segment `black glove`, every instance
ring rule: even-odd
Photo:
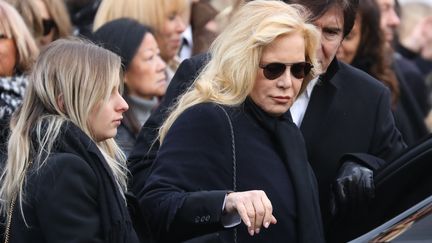
[[[343,163],[342,167],[339,170],[336,180],[332,185],[332,192],[330,206],[332,215],[344,215],[352,210],[356,211],[361,209],[368,205],[375,195],[375,190],[373,178],[373,171],[354,162],[348,161]]]

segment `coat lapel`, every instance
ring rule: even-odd
[[[321,129],[325,129],[332,106],[333,101],[336,96],[338,88],[337,83],[340,80],[339,75],[336,74],[339,68],[338,62],[335,58],[330,65],[326,73],[320,77],[320,79],[313,89],[310,100],[303,119],[300,129],[302,132],[306,142],[308,141],[312,141],[313,137],[317,137]]]

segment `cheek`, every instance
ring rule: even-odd
[[[5,74],[10,74],[6,76],[8,76],[13,74],[13,70],[15,66],[16,62],[17,55],[15,46],[13,42],[8,42],[4,43],[0,42],[0,69],[2,69]]]
[[[268,88],[265,84],[264,82],[269,80],[256,79],[255,84],[250,94],[250,96],[256,104],[261,104],[261,105],[265,103],[265,99]]]
[[[303,80],[296,80],[294,81],[293,82],[293,90],[296,97],[298,96],[303,83]]]

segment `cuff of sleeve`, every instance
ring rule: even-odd
[[[221,217],[221,222],[224,228],[231,228],[236,226],[240,224],[241,222],[241,218],[237,212],[233,212],[231,213],[223,213]],[[223,202],[222,211],[223,212],[225,208],[225,206],[227,195],[226,195]]]

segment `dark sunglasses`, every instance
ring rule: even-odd
[[[273,62],[275,63],[264,64],[266,65],[260,64],[259,67],[263,69],[263,73],[266,79],[273,80],[278,78],[283,74],[285,73],[287,65],[288,66],[290,66],[290,71],[292,76],[298,79],[302,79],[307,75],[308,75],[311,70],[313,67],[313,65],[307,62],[289,63],[281,63]]]
[[[43,31],[43,36],[47,36],[51,31],[52,29],[56,27],[56,25],[54,21],[55,20],[49,19],[42,19]]]

